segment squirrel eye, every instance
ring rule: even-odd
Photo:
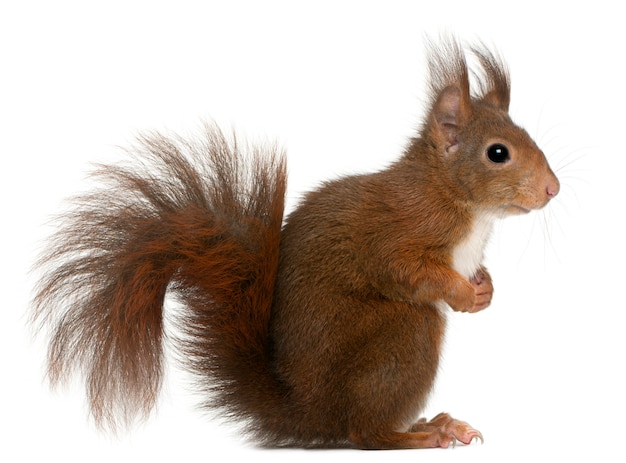
[[[497,143],[488,147],[487,152],[487,156],[489,160],[495,163],[503,163],[509,160],[510,156],[508,148],[504,144]]]

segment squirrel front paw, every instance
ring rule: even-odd
[[[475,291],[475,299],[473,307],[469,312],[477,312],[484,309],[490,305],[493,295],[493,291],[494,291],[491,277],[485,268],[481,268],[470,281],[470,283],[473,287]]]
[[[475,305],[476,295],[475,287],[468,280],[462,279],[458,279],[455,284],[446,301],[451,308],[455,311],[462,312],[472,312]]]
[[[480,268],[477,272],[469,281],[464,279],[457,282],[447,302],[453,310],[460,312],[465,312],[474,313],[482,310],[489,306],[493,295],[493,289],[492,280],[486,269]]]

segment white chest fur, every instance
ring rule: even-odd
[[[476,215],[471,229],[469,233],[455,248],[453,252],[453,268],[468,279],[472,278],[481,265],[484,255],[484,250],[492,230],[496,215],[489,212],[481,212]]]

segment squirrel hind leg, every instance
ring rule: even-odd
[[[354,432],[350,434],[350,441],[356,446],[363,449],[407,449],[430,448],[447,448],[451,445],[455,446],[458,441],[469,446],[474,440],[484,441],[481,433],[466,423],[455,419],[446,413],[441,413],[431,420],[422,419],[411,426],[407,432],[400,432],[394,431],[371,433],[362,433]]]

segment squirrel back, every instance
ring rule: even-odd
[[[448,305],[455,311],[476,312],[489,306],[493,294],[491,279],[481,259],[494,219],[543,207],[558,193],[560,184],[534,141],[508,117],[510,87],[508,73],[500,59],[482,46],[472,50],[481,68],[475,92],[470,89],[469,71],[460,44],[450,41],[430,49],[431,98],[429,111],[419,132],[400,159],[381,172],[340,178],[312,191],[282,223],[286,180],[284,158],[274,149],[256,148],[250,157],[213,126],[198,143],[157,135],[145,138],[132,167],[104,166],[97,175],[106,182],[104,190],[78,198],[77,205],[40,263],[53,269],[42,280],[35,302],[35,319],[52,328],[48,371],[54,384],[78,369],[85,374],[92,412],[97,422],[112,428],[148,414],[155,402],[161,380],[162,304],[168,291],[184,304],[177,321],[182,331],[181,350],[186,363],[207,393],[207,406],[221,409],[229,417],[243,420],[258,441],[272,445],[349,445],[365,448],[444,447],[457,440],[466,443],[483,436],[468,425],[443,414],[430,421],[415,420],[424,407],[436,376]]]

